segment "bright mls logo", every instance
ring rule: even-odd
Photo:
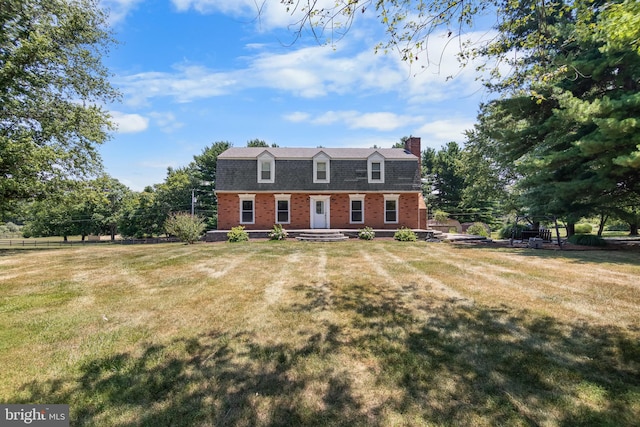
[[[69,405],[63,405],[59,404],[53,405],[32,405],[6,404],[0,406],[0,426],[11,426],[28,425],[44,427],[69,427]]]

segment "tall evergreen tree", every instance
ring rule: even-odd
[[[200,155],[194,156],[194,167],[196,171],[197,177],[200,181],[197,188],[197,201],[198,213],[204,216],[206,220],[207,229],[215,229],[217,225],[217,200],[215,196],[215,185],[217,174],[217,157],[226,150],[232,147],[232,143],[225,141],[218,141],[205,148]]]
[[[440,210],[454,214],[458,214],[464,186],[464,178],[461,173],[460,164],[462,150],[456,142],[450,142],[437,151],[430,149],[423,151],[423,157],[425,172],[430,188],[428,191],[427,201],[431,210]]]
[[[567,3],[559,1],[539,5],[535,2],[520,0],[510,11],[512,19],[501,26],[499,39],[481,53],[488,56],[502,55],[508,51],[515,53],[511,62],[514,72],[490,86],[504,96],[483,108],[477,130],[492,141],[492,149],[504,167],[514,169],[519,177],[516,188],[528,213],[559,215],[572,223],[583,216],[599,212],[600,207],[612,204],[614,200],[632,198],[639,194],[640,108],[640,55],[638,50],[618,42],[619,35],[612,40],[606,30],[625,12],[636,8],[637,4],[586,0]],[[637,29],[629,27],[629,32],[636,34]]]

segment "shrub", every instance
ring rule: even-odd
[[[245,227],[243,226],[236,226],[231,229],[227,234],[228,240],[230,242],[237,242],[248,241],[249,239],[248,233],[245,231]]]
[[[577,245],[590,246],[605,246],[606,244],[605,240],[596,235],[586,234],[575,234],[568,238],[569,242]]]
[[[434,213],[434,220],[438,223],[446,223],[448,219],[449,215],[450,214],[441,210],[436,210]]]
[[[395,232],[394,237],[395,240],[407,242],[405,241],[416,241],[417,239],[417,235],[410,229],[406,227],[401,228]]]
[[[21,231],[22,237],[26,238],[30,238],[33,237],[33,232],[31,228],[27,225],[28,226],[24,226]]]
[[[592,225],[587,223],[578,223],[580,224],[575,224],[575,233],[578,234],[588,234],[592,232]]]
[[[630,231],[630,228],[628,223],[620,222],[615,222],[606,226],[605,229],[607,231]]]
[[[527,230],[530,228],[524,224],[508,224],[500,229],[498,234],[500,239],[508,239],[512,237],[512,232],[515,227],[515,237],[519,237],[523,230]]]
[[[180,213],[170,214],[164,224],[164,230],[170,235],[176,236],[182,241],[191,244],[193,243],[201,237],[205,228],[205,219],[199,216],[193,216],[188,213]]]
[[[366,226],[358,231],[358,236],[360,239],[367,240],[373,240],[375,236],[375,231],[370,227]]]
[[[17,233],[20,231],[20,227],[14,223],[12,222],[7,222],[5,225],[9,233]]]
[[[268,237],[269,235],[270,240],[284,240],[288,237],[288,233],[284,230],[281,224],[276,224],[272,227],[274,228],[269,232]]]
[[[476,222],[469,226],[467,230],[467,234],[477,235],[485,237],[489,237],[489,233],[488,233],[486,228],[483,223],[477,222]]]

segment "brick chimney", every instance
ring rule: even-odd
[[[415,137],[411,136],[406,140],[405,145],[405,150],[410,153],[413,154],[418,157],[420,163],[421,159],[421,138],[419,137]]]

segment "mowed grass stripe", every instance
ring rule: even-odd
[[[469,273],[482,278],[476,282],[476,295],[493,296],[499,299],[504,286],[518,287],[511,295],[530,296],[529,303],[533,303],[543,310],[551,299],[559,303],[568,319],[577,315],[591,317],[595,320],[615,324],[633,319],[640,308],[636,302],[640,299],[639,270],[637,265],[620,264],[619,268],[637,272],[635,274],[615,272],[618,264],[598,259],[597,263],[576,262],[576,256],[586,255],[586,259],[593,258],[593,252],[583,253],[577,255],[557,254],[557,258],[550,257],[548,251],[516,250],[508,252],[494,250],[462,249],[458,251],[450,251],[440,246],[433,249],[435,253],[443,257],[443,262],[467,266]],[[602,256],[616,259],[622,254],[599,251]],[[611,266],[610,270],[597,266],[601,263]],[[610,306],[616,306],[619,310],[615,313],[611,313]],[[504,263],[511,263],[512,267],[508,268],[504,267]],[[513,303],[519,303],[520,299],[514,299]],[[557,310],[558,305],[551,305]]]
[[[466,248],[443,244],[347,241],[338,244],[279,242],[86,248],[8,253],[0,261],[0,365],[0,401],[70,403],[73,425],[569,425],[633,425],[640,415],[640,324],[634,308],[640,304],[635,277],[640,271],[637,253],[574,253]],[[592,274],[610,269],[612,280]]]

